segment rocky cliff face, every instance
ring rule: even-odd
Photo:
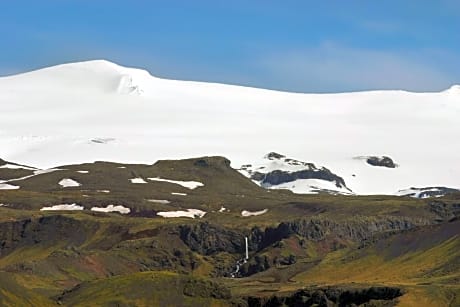
[[[0,256],[7,254],[16,247],[42,243],[49,245],[53,245],[56,241],[65,238],[68,245],[79,245],[83,243],[89,235],[95,229],[88,225],[84,225],[77,220],[59,215],[49,216],[34,219],[27,219],[11,222],[0,223]]]
[[[224,228],[219,226],[208,223],[200,223],[195,225],[184,225],[179,227],[179,232],[181,240],[194,251],[204,255],[211,255],[219,252],[238,253],[242,253],[244,250],[244,233]]]
[[[283,222],[279,224],[276,228],[267,228],[263,231],[259,228],[254,228],[249,237],[252,244],[256,247],[255,250],[260,250],[294,234],[306,239],[317,242],[329,238],[338,238],[352,241],[360,243],[370,239],[374,236],[382,233],[391,232],[396,232],[411,229],[418,226],[429,225],[430,221],[418,218],[392,217],[386,217],[373,218],[365,217],[358,217],[342,222],[338,222],[328,219],[318,218],[300,219],[295,221]]]
[[[296,262],[295,254],[275,255],[265,255],[266,251],[281,244],[284,239],[298,237],[300,241],[320,242],[327,249],[332,250],[344,247],[349,243],[366,245],[384,236],[390,236],[399,232],[434,223],[448,221],[458,217],[460,210],[460,204],[436,201],[428,204],[428,210],[436,214],[439,218],[431,220],[420,218],[389,216],[373,217],[355,216],[342,220],[338,220],[317,216],[282,222],[272,227],[254,227],[250,229],[238,229],[207,222],[202,222],[180,225],[163,225],[157,228],[148,229],[137,232],[130,232],[126,227],[114,224],[107,226],[94,221],[78,219],[62,215],[52,215],[0,223],[0,257],[7,255],[17,248],[36,246],[61,246],[64,242],[66,247],[79,248],[85,243],[85,247],[113,253],[137,251],[148,258],[138,258],[137,265],[146,269],[159,270],[167,268],[189,271],[195,269],[201,263],[195,253],[207,256],[209,261],[217,263],[214,275],[224,275],[232,271],[235,260],[243,256],[245,249],[245,236],[249,241],[250,262],[241,268],[241,274],[250,275],[267,269],[275,265],[289,265]],[[224,261],[218,260],[221,254],[227,255]],[[334,242],[345,242],[338,245]]]
[[[193,250],[205,255],[211,255],[218,252],[239,253],[244,253],[244,237],[248,235],[249,243],[249,250],[253,252],[259,251],[283,239],[295,234],[312,241],[320,241],[330,237],[336,237],[357,242],[361,242],[368,239],[377,234],[385,232],[390,232],[407,230],[419,226],[428,225],[432,223],[428,220],[420,218],[393,217],[390,216],[386,217],[373,218],[365,217],[352,219],[342,222],[337,222],[329,219],[319,218],[311,218],[279,223],[278,227],[268,227],[264,229],[257,227],[252,228],[250,232],[227,229],[219,226],[208,223],[201,223],[194,225],[188,225],[180,226],[179,231],[181,240]]]
[[[319,306],[323,307],[346,306],[395,306],[397,303],[396,299],[404,294],[399,288],[391,287],[373,287],[365,289],[348,289],[334,288],[333,287],[322,289],[308,289],[297,291],[291,295],[281,296],[282,295],[267,297],[247,297],[248,306],[270,307],[277,306]]]
[[[427,205],[429,206],[429,210],[434,213],[438,216],[437,221],[443,222],[444,221],[451,221],[460,217],[460,203],[458,202],[452,202],[432,201]]]

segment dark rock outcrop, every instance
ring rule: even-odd
[[[272,160],[285,158],[285,156],[281,154],[275,152],[271,152],[266,155],[266,157],[267,159]]]
[[[247,306],[268,307],[295,306],[319,306],[324,307],[347,306],[395,306],[397,302],[396,299],[404,294],[401,289],[393,287],[372,287],[365,289],[346,289],[336,288],[314,289],[307,289],[298,291],[290,295],[276,295],[269,297],[246,297]]]
[[[432,212],[439,216],[439,221],[450,221],[460,217],[460,202],[458,203],[447,203],[440,201],[432,201],[428,203],[429,209]]]
[[[204,255],[211,255],[218,252],[241,253],[244,251],[244,236],[242,233],[207,223],[201,223],[194,225],[184,225],[179,227],[179,234],[182,241],[194,251]]]
[[[371,157],[367,157],[366,162],[371,165],[374,166],[384,167],[391,168],[396,168],[397,166],[391,158],[387,156],[380,156],[382,157],[374,156],[369,156]]]
[[[294,234],[312,241],[320,241],[330,237],[335,237],[361,243],[371,238],[377,234],[388,232],[396,232],[411,229],[416,227],[430,224],[429,220],[412,218],[394,217],[389,216],[376,218],[359,217],[341,222],[337,222],[329,219],[319,218],[301,219],[294,221],[282,222],[275,228],[268,227],[263,231],[257,227],[253,229],[249,238],[252,247],[257,246],[258,251]]]
[[[336,187],[341,188],[347,187],[343,178],[336,175],[326,168],[323,167],[318,169],[316,168],[301,170],[302,171],[291,172],[279,170],[275,170],[266,174],[258,172],[254,172],[251,176],[251,179],[258,181],[260,181],[262,186],[267,185],[277,185],[288,182],[292,182],[299,179],[318,179],[323,180],[330,181],[335,183]]]
[[[83,231],[76,231],[77,229],[81,230],[84,228],[79,221],[59,215],[37,218],[39,219],[27,219],[11,222],[0,223],[0,255],[6,254],[18,246],[42,243],[52,244],[60,239],[64,239],[71,244],[77,245],[82,243],[86,238],[87,233]]]

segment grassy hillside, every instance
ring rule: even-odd
[[[311,305],[327,302],[331,306],[349,303],[366,306],[454,306],[459,304],[460,258],[460,199],[457,195],[423,200],[404,197],[370,196],[297,195],[288,191],[264,190],[231,168],[228,160],[221,157],[206,157],[177,161],[160,161],[153,165],[132,165],[100,162],[59,167],[55,171],[39,174],[27,172],[30,177],[9,182],[21,187],[16,190],[0,190],[0,303],[7,306],[52,306],[58,304],[73,306],[206,306],[246,305],[277,306],[300,300]],[[203,218],[162,218],[157,212],[197,209],[207,212]],[[82,211],[39,211],[46,206],[74,203],[83,207]],[[94,212],[90,208],[120,205],[130,209],[130,214]],[[159,177],[170,180],[200,182],[204,185],[192,190],[174,183],[148,180]],[[81,186],[63,187],[58,184],[64,178],[75,180]],[[236,262],[243,259],[245,236],[249,243],[249,258],[246,263]],[[266,213],[255,216],[242,216],[242,210],[254,212],[265,209]],[[141,178],[147,183],[131,183],[133,178]],[[12,172],[3,175],[0,167],[0,178],[6,179]]]

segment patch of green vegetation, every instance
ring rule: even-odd
[[[110,304],[117,304],[120,306],[223,306],[228,305],[228,301],[231,297],[230,292],[224,287],[215,282],[207,280],[194,278],[190,276],[182,275],[169,272],[146,272],[114,277],[82,284],[64,293],[57,299],[65,305],[80,306],[87,306],[87,302],[91,302],[91,306],[106,306]]]
[[[47,297],[36,292],[28,289],[19,284],[10,273],[0,272],[0,306],[9,306],[13,307],[20,306],[56,306],[55,302]]]

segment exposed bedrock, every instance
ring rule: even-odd
[[[308,169],[299,171],[291,172],[279,170],[275,170],[266,174],[262,173],[256,172],[251,175],[251,179],[261,182],[261,185],[277,185],[288,182],[292,182],[301,179],[319,179],[334,182],[337,187],[340,188],[346,187],[345,182],[343,178],[336,175],[326,168],[322,168],[318,169]]]
[[[366,160],[367,163],[373,166],[385,167],[390,168],[395,168],[398,166],[390,157],[386,156],[380,156],[382,157],[376,156],[368,156]]]
[[[205,255],[211,255],[219,252],[238,253],[243,253],[245,248],[244,241],[244,237],[248,235],[249,243],[249,251],[256,252],[261,250],[291,235],[298,235],[308,240],[316,241],[320,241],[330,237],[335,237],[358,242],[362,242],[371,238],[375,235],[380,233],[407,230],[419,226],[430,224],[430,221],[421,218],[395,217],[388,216],[375,218],[363,217],[357,217],[351,220],[340,222],[322,218],[310,218],[280,223],[277,227],[268,227],[264,229],[256,226],[249,231],[244,231],[225,228],[221,226],[211,224],[206,222],[193,225],[184,225],[179,227],[180,237],[184,243],[193,250]]]

